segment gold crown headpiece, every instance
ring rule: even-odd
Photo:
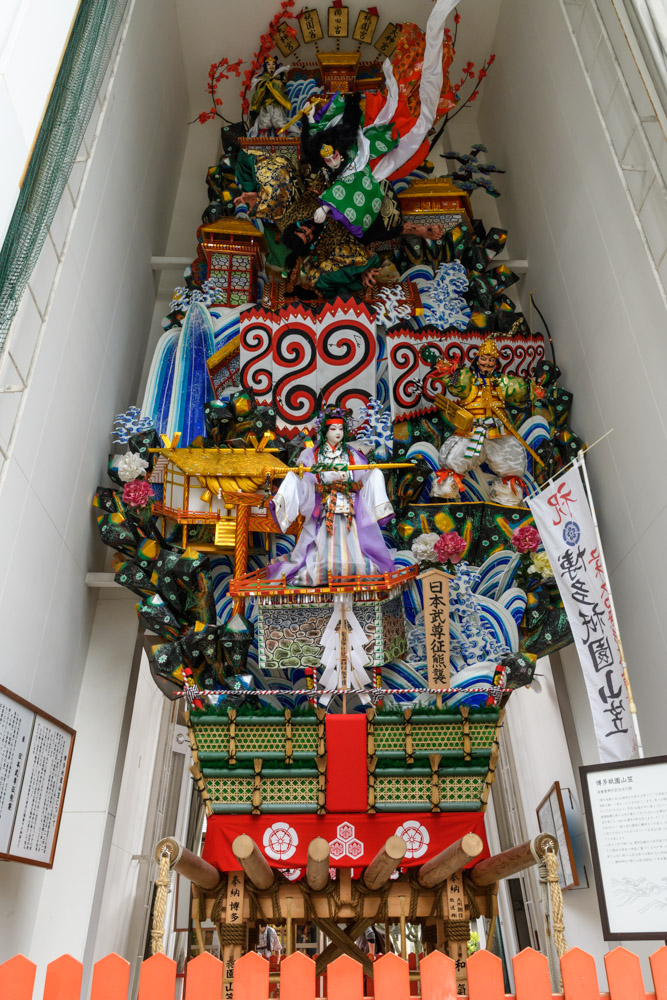
[[[497,359],[500,355],[499,349],[493,337],[487,337],[480,346],[478,352],[478,356],[491,356]]]
[[[321,146],[320,151],[322,158],[328,158],[333,156],[334,152],[334,147],[326,143]]]

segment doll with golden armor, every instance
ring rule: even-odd
[[[507,404],[523,405],[530,397],[532,390],[531,380],[498,371],[500,352],[494,337],[487,337],[482,343],[472,364],[461,367],[453,363],[439,361],[434,364],[434,371],[450,395],[456,399],[456,403],[441,395],[435,401],[456,429],[442,446],[439,455],[440,468],[431,495],[447,499],[456,499],[463,488],[462,476],[486,462],[495,476],[491,486],[492,502],[508,505],[523,504],[523,482],[527,469],[527,452],[537,461],[541,461],[515,429],[507,411]]]

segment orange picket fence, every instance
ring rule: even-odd
[[[563,996],[567,1000],[667,1000],[667,947],[663,947],[650,957],[654,992],[645,992],[638,956],[620,947],[604,956],[610,992],[600,993],[593,957],[573,947],[561,960],[563,994],[552,994],[546,957],[528,948],[513,960],[516,1000],[554,1000]],[[506,1000],[500,959],[482,950],[471,957],[467,963],[469,1000]],[[454,961],[440,953],[432,953],[420,962],[420,996],[426,1000],[456,1000],[458,993]],[[216,958],[206,953],[188,962],[184,1000],[217,1000],[223,996],[223,964]],[[174,1000],[176,987],[176,963],[162,954],[142,962],[137,1000]],[[252,952],[235,962],[233,1000],[269,1000],[269,962]],[[300,952],[281,962],[280,1000],[316,1000],[315,962]],[[125,960],[113,954],[95,963],[90,1000],[127,1000],[130,968]],[[48,965],[42,1000],[81,1000],[82,964],[66,954]],[[395,955],[385,955],[374,964],[374,988],[376,1000],[410,1000],[409,964]],[[363,1000],[363,966],[344,955],[328,965],[327,1000]],[[21,955],[0,965],[0,999],[5,1000],[32,1000],[36,966]]]

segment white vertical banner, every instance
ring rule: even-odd
[[[592,712],[600,760],[604,763],[629,759],[636,753],[637,746],[623,671],[624,664],[617,634],[610,589],[598,536],[580,474],[578,461],[567,473],[550,483],[537,495],[527,500],[547,553],[566,611],[583,671]]]

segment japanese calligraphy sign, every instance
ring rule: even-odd
[[[370,44],[372,43],[374,33],[379,19],[378,15],[362,10],[359,14],[356,22],[353,34],[353,39],[361,43]]]
[[[244,897],[244,873],[240,871],[230,871],[228,875],[225,914],[225,923],[231,925],[241,925],[243,921]],[[242,945],[226,943],[223,947],[223,963],[225,971],[224,994],[225,1000],[232,1000],[233,994],[233,968],[235,960],[242,955]]]
[[[447,909],[449,921],[463,922],[469,919],[469,913],[465,904],[465,893],[463,885],[462,873],[458,872],[447,879],[446,886],[446,893]],[[450,958],[454,961],[456,973],[456,995],[467,995],[467,945],[466,941],[450,940],[447,943],[447,951]]]
[[[667,756],[661,756],[580,768],[582,791],[604,936],[606,940],[667,938],[667,839]]]
[[[302,36],[305,43],[317,42],[323,38],[323,33],[317,9],[307,9],[298,15]]]
[[[299,43],[296,36],[296,30],[286,23],[286,21],[282,21],[277,26],[272,37],[276,46],[284,57],[287,57],[299,47]]]
[[[356,416],[376,392],[376,371],[377,339],[374,319],[363,303],[337,299],[332,303],[327,303],[317,313],[300,305],[287,305],[277,312],[269,313],[262,309],[251,309],[241,316],[240,327],[241,385],[253,389],[258,403],[277,407],[277,429],[290,439],[301,430],[313,430],[321,396],[322,402],[351,409]]]
[[[428,680],[428,688],[448,688],[450,680],[449,629],[449,584],[451,577],[440,569],[430,569],[418,577],[422,582],[426,640]]]
[[[52,865],[74,739],[74,731],[41,712],[0,685],[0,757],[3,765],[0,769],[0,859],[18,861],[50,868]]]
[[[602,552],[577,463],[565,474],[551,483],[535,497],[527,500],[543,542],[567,613],[583,672],[591,707],[600,760],[604,762],[630,759],[637,750],[623,670],[623,663],[613,614],[609,582],[604,569]]]
[[[375,43],[375,48],[386,57],[391,57],[397,44],[400,32],[400,28],[397,24],[389,23]]]
[[[226,899],[225,922],[230,924],[243,923],[244,894],[244,873],[240,871],[228,873],[227,894]]]
[[[337,38],[348,37],[349,8],[341,5],[334,5],[328,8],[328,36]]]

